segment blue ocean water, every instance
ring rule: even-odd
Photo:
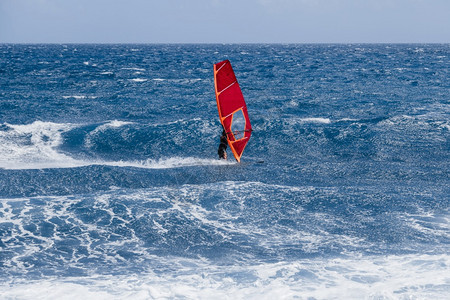
[[[361,299],[445,299],[450,294],[450,58],[450,45],[367,44],[337,45],[27,45],[0,44],[0,299],[125,299]],[[245,96],[254,132],[240,163],[218,160],[217,149],[221,132],[214,93],[213,64],[229,58]]]

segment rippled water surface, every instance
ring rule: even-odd
[[[311,299],[444,299],[450,292],[450,226],[449,222],[450,168],[450,45],[45,45],[0,45],[0,52],[0,298],[11,299],[82,297],[96,299],[174,299],[249,299]],[[225,59],[230,59],[245,97],[254,132],[240,163],[217,160],[217,149],[221,132],[214,93],[213,64]]]

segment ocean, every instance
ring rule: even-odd
[[[0,44],[0,299],[447,299],[450,292],[450,44],[36,44]],[[214,91],[213,64],[230,59],[247,103],[253,134],[238,164],[228,148],[228,161],[219,160],[217,153],[221,132]]]

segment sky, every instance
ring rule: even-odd
[[[0,0],[0,43],[450,43],[450,0],[158,0]]]

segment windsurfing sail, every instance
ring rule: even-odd
[[[252,130],[244,98],[229,60],[225,60],[214,65],[214,77],[216,98],[220,121],[226,133],[229,146],[236,160],[240,162],[241,157],[246,146],[251,136]]]

